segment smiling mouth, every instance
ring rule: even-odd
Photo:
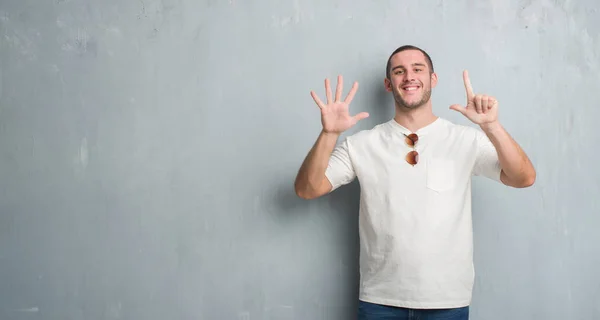
[[[403,86],[402,89],[404,91],[410,92],[418,90],[421,87],[418,85],[409,85],[407,86]]]

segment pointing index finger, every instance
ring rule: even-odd
[[[464,70],[463,73],[463,78],[466,91],[467,95],[467,99],[470,101],[474,96],[473,90],[472,87],[467,70]]]

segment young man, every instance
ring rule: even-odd
[[[438,81],[432,62],[427,52],[413,46],[403,46],[394,51],[388,61],[384,83],[386,89],[395,99],[395,118],[369,129],[353,134],[337,144],[340,134],[369,115],[365,112],[350,117],[349,106],[359,86],[355,81],[346,99],[342,100],[342,76],[338,77],[336,92],[332,97],[329,80],[325,80],[326,104],[314,92],[310,93],[321,111],[322,131],[300,168],[295,183],[296,194],[301,198],[312,199],[325,195],[358,177],[361,187],[359,218],[360,258],[359,319],[468,319],[474,279],[471,208],[471,179],[473,175],[483,176],[516,188],[529,187],[535,182],[536,172],[527,156],[498,121],[498,102],[494,97],[473,93],[467,70],[463,74],[467,102],[465,106],[453,105],[449,108],[461,113],[481,129],[454,124],[435,115],[432,110],[431,91]]]

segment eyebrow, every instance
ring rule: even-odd
[[[424,67],[427,65],[423,63],[413,63],[412,66],[420,66]],[[400,66],[397,66],[393,68],[392,67],[392,71],[397,69],[400,68],[404,68],[404,69],[406,68],[402,65],[398,65]]]

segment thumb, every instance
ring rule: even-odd
[[[459,112],[464,115],[466,114],[466,108],[458,104],[455,104],[448,107],[452,110],[456,110],[455,111]]]
[[[357,122],[370,116],[369,115],[367,112],[362,112],[354,116],[353,117],[354,121]]]

